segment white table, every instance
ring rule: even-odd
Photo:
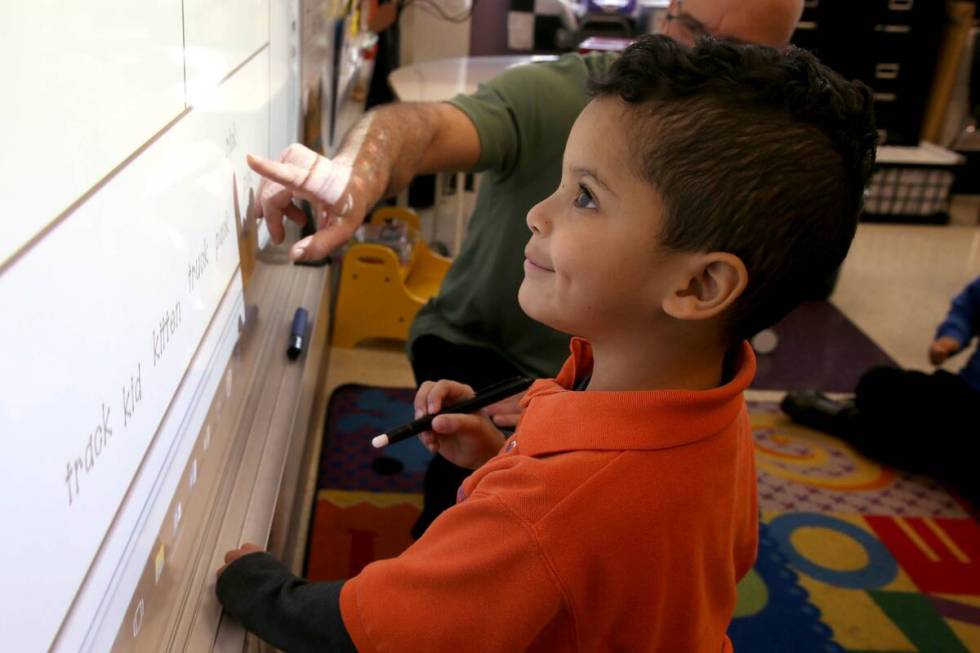
[[[511,56],[462,57],[429,61],[405,66],[392,71],[388,78],[389,84],[399,100],[407,102],[435,102],[447,100],[461,93],[473,93],[481,83],[512,67],[529,63],[557,60],[557,55],[516,55]],[[462,243],[466,219],[463,202],[465,181],[465,175],[459,174],[456,178],[456,207],[454,236],[452,252],[457,255]],[[439,173],[436,177],[436,207],[440,201],[443,184],[443,175]],[[398,203],[407,204],[405,197]]]
[[[557,56],[550,55],[542,56],[515,55],[507,56],[463,57],[429,61],[413,64],[396,69],[389,74],[389,84],[398,98],[402,101],[418,102],[447,100],[459,93],[472,93],[480,83],[488,80],[507,69],[519,65],[535,62],[556,60]]]

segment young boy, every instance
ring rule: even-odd
[[[227,611],[260,636],[287,650],[428,651],[712,651],[731,650],[725,631],[735,606],[737,581],[751,568],[756,551],[757,513],[752,439],[742,392],[752,381],[755,357],[744,339],[780,318],[839,266],[853,237],[863,189],[873,166],[875,135],[868,89],[842,80],[805,53],[704,41],[688,52],[664,37],[643,37],[624,52],[574,125],[565,148],[561,186],[528,213],[529,239],[519,300],[523,309],[536,320],[576,336],[570,357],[556,379],[539,381],[528,391],[518,429],[508,440],[480,415],[446,415],[437,419],[422,441],[457,464],[479,468],[460,486],[459,501],[401,556],[372,563],[347,582],[305,583],[251,544],[228,553],[216,590]],[[421,414],[471,394],[468,387],[442,381],[421,387],[415,404]]]

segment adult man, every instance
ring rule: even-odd
[[[421,310],[412,327],[409,352],[417,382],[447,378],[478,388],[511,375],[553,376],[568,353],[568,337],[525,317],[515,299],[523,274],[523,254],[528,235],[525,219],[528,210],[559,186],[562,151],[572,124],[588,101],[584,84],[590,76],[603,74],[616,56],[569,54],[552,63],[521,66],[508,70],[481,87],[473,96],[459,96],[446,103],[396,104],[371,112],[354,127],[336,158],[330,161],[301,146],[291,145],[275,163],[250,158],[251,167],[272,181],[260,189],[260,203],[274,241],[282,239],[282,216],[302,221],[302,212],[290,203],[294,197],[306,198],[317,207],[318,233],[295,244],[290,254],[296,259],[319,258],[348,240],[375,202],[402,189],[414,175],[444,170],[473,170],[485,173],[463,247],[444,281],[440,294]],[[802,0],[672,0],[662,31],[685,45],[708,35],[780,47],[788,42],[802,11]],[[437,515],[454,503],[458,484],[469,473],[435,456],[425,478],[425,509],[412,532],[417,538]],[[498,426],[514,426],[519,411],[514,402],[503,402],[489,411]]]

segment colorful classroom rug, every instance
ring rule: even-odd
[[[784,653],[884,652],[961,653],[980,650],[980,526],[965,505],[937,484],[883,467],[860,457],[850,447],[828,436],[793,425],[770,403],[751,403],[750,408],[755,434],[762,520],[757,564],[739,586],[739,604],[729,632],[737,652]],[[421,507],[419,491],[428,455],[413,439],[380,453],[369,446],[371,437],[411,417],[412,390],[342,386],[331,399],[319,479],[319,493],[311,532],[307,576],[318,580],[350,577],[372,560],[396,555],[411,543],[408,531]]]

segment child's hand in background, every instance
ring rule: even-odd
[[[931,344],[929,354],[929,358],[933,365],[939,366],[949,358],[961,349],[961,345],[955,338],[947,337],[941,337]]]
[[[263,552],[265,550],[257,545],[249,543],[242,543],[239,548],[228,551],[224,557],[225,564],[217,570],[216,575],[220,576],[227,567],[238,559],[251,553]]]
[[[432,430],[421,433],[418,438],[429,451],[440,454],[452,463],[464,468],[475,469],[498,453],[505,440],[504,434],[494,426],[485,412],[470,414],[447,414],[436,417],[432,423]],[[441,380],[437,382],[426,381],[420,387],[415,398],[416,418],[437,412],[444,407],[472,397],[476,394],[470,386],[447,380]]]

